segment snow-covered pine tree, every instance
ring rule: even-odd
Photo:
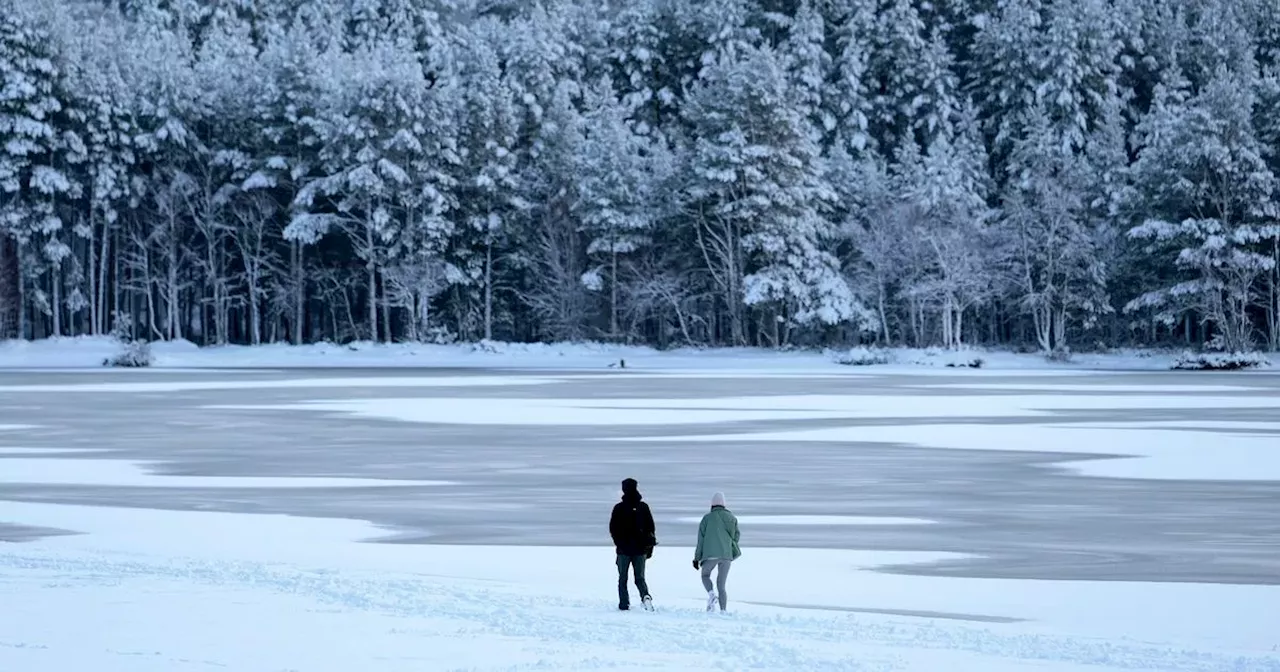
[[[421,183],[416,172],[425,150],[419,136],[425,132],[425,80],[420,62],[385,43],[354,54],[347,62],[349,69],[341,74],[350,87],[338,91],[320,113],[324,146],[319,155],[324,176],[307,183],[294,202],[306,210],[293,217],[285,236],[306,241],[316,241],[334,225],[343,231],[365,269],[367,333],[371,340],[390,338],[389,309],[379,297],[379,272],[393,262]],[[379,307],[383,308],[383,319],[379,320]]]
[[[1257,86],[1258,103],[1255,108],[1254,121],[1262,151],[1273,174],[1280,175],[1280,116],[1274,113],[1280,106],[1280,25],[1272,28],[1276,45],[1270,48],[1275,51],[1263,60],[1264,64]],[[1280,221],[1263,227],[1261,233],[1269,242],[1273,264],[1273,268],[1267,279],[1267,309],[1268,343],[1271,351],[1280,351]]]
[[[1169,325],[1186,312],[1213,329],[1206,347],[1233,353],[1251,351],[1256,345],[1252,312],[1259,307],[1260,282],[1276,265],[1271,255],[1259,251],[1265,229],[1278,218],[1275,199],[1276,177],[1264,162],[1251,117],[1256,102],[1254,81],[1247,73],[1232,72],[1223,64],[1200,92],[1189,96],[1185,79],[1173,75],[1158,90],[1154,107],[1138,127],[1139,155],[1131,170],[1134,188],[1129,206],[1145,219],[1129,231],[1129,237],[1148,242],[1148,253],[1162,257],[1176,269],[1175,284],[1145,292],[1125,305],[1126,312],[1153,310],[1155,318]]]
[[[900,142],[912,137],[916,122],[913,112],[923,95],[922,85],[918,75],[921,56],[930,50],[924,24],[912,0],[885,0],[876,15],[869,66],[866,75],[867,88],[872,93],[870,123],[873,135],[887,154],[895,153]],[[912,63],[914,67],[902,67],[907,63]]]
[[[737,58],[724,57],[707,69],[686,103],[685,114],[693,139],[682,161],[682,204],[708,269],[720,291],[728,317],[730,342],[742,344],[746,338],[744,307],[756,307],[763,322],[757,335],[774,344],[788,343],[790,326],[833,325],[850,321],[867,325],[865,309],[856,301],[829,248],[836,232],[823,214],[835,196],[825,179],[819,148],[809,121],[789,102],[792,91],[781,61],[768,47],[740,51]]]
[[[963,343],[965,313],[971,309],[991,299],[999,288],[989,224],[993,214],[986,204],[990,181],[985,169],[987,157],[982,144],[975,109],[966,104],[953,126],[955,133],[938,135],[922,155],[909,142],[897,157],[896,176],[904,232],[914,240],[908,265],[922,270],[906,292],[922,303],[913,308],[913,321],[923,319],[919,309],[933,309],[939,314],[941,343],[946,348],[959,348]]]
[[[189,181],[181,193],[183,214],[194,230],[193,240],[180,240],[202,275],[185,281],[202,284],[205,294],[202,303],[212,310],[213,333],[210,340],[206,310],[192,328],[198,328],[207,342],[227,343],[234,331],[246,332],[251,345],[261,342],[261,308],[267,283],[275,271],[263,238],[275,229],[275,205],[273,201],[245,194],[241,187],[254,173],[266,139],[261,133],[245,132],[262,122],[255,114],[255,102],[270,93],[272,75],[259,60],[249,22],[221,19],[208,29],[192,64],[192,73],[199,85],[188,120],[194,140],[169,156],[177,161],[175,177]],[[246,311],[236,311],[236,296],[244,296]],[[246,315],[242,329],[234,328],[239,316]]]
[[[513,261],[527,269],[518,297],[533,313],[530,325],[539,337],[555,340],[578,340],[584,337],[598,313],[596,297],[583,279],[587,269],[586,244],[578,210],[581,177],[576,165],[584,137],[584,120],[577,106],[577,82],[565,81],[560,84],[545,110],[520,172],[520,218],[524,244],[513,250]]]
[[[823,133],[835,131],[836,119],[823,113],[823,87],[832,67],[830,58],[825,49],[825,24],[822,16],[808,0],[801,0],[794,16],[787,19],[788,27],[786,39],[778,48],[790,78],[794,96],[793,103],[813,126],[816,132]]]
[[[71,251],[64,241],[63,207],[66,199],[77,197],[80,189],[71,166],[83,160],[84,148],[82,141],[69,127],[67,94],[57,46],[49,29],[12,3],[0,4],[0,82],[0,137],[7,138],[0,151],[0,237],[5,241],[0,252],[0,272],[4,273],[3,317],[10,334],[35,335],[25,323],[27,302],[53,318],[51,327],[55,335],[61,332],[60,289],[62,285],[61,265]],[[36,281],[49,272],[54,302]]]
[[[680,88],[679,77],[671,72],[664,49],[672,39],[664,30],[667,24],[655,0],[628,3],[609,21],[609,37],[607,61],[613,65],[613,80],[622,101],[638,124],[637,131],[646,135],[657,135],[670,119],[676,118],[677,92]]]
[[[457,170],[463,164],[459,146],[463,120],[463,85],[454,75],[456,65],[451,50],[439,48],[431,50],[431,57],[425,64],[427,71],[437,76],[424,94],[424,119],[420,127],[416,126],[422,150],[412,166],[416,182],[413,188],[406,191],[404,204],[406,219],[397,263],[383,272],[390,305],[408,310],[409,336],[415,340],[433,338],[431,304],[441,292],[461,276],[457,267],[446,261],[447,250],[460,230],[454,216],[459,207]]]
[[[322,124],[317,115],[320,101],[326,88],[319,80],[326,71],[327,64],[339,57],[336,50],[322,51],[311,34],[299,23],[288,29],[274,32],[258,59],[267,79],[260,91],[261,97],[254,102],[254,117],[258,120],[261,136],[260,154],[254,157],[254,170],[239,187],[245,191],[266,190],[285,207],[292,208],[299,191],[316,174],[319,150],[322,145]],[[306,333],[305,307],[309,281],[305,273],[308,242],[296,237],[283,236],[288,248],[287,268],[277,274],[271,284],[269,302],[271,312],[287,325],[287,332],[293,344],[303,343]]]
[[[977,106],[993,155],[999,160],[1006,156],[1021,131],[1019,125],[1036,106],[1037,90],[1044,85],[1039,68],[1044,64],[1038,52],[1042,46],[1043,8],[1041,0],[1003,0],[991,14],[980,14],[973,20],[977,28],[969,64],[965,64],[970,79],[965,85]]]
[[[627,106],[617,98],[610,79],[586,89],[583,104],[582,137],[574,159],[573,173],[576,178],[577,200],[575,208],[588,239],[586,252],[596,264],[581,279],[592,290],[608,290],[608,335],[615,340],[621,337],[619,320],[620,306],[621,262],[650,242],[653,226],[660,217],[661,197],[660,188],[672,170],[672,160],[663,143],[635,132],[627,118]]]
[[[875,312],[876,338],[886,344],[895,342],[891,333],[891,305],[896,298],[896,285],[905,279],[904,237],[896,226],[898,221],[886,162],[872,149],[863,149],[855,159],[843,141],[832,144],[826,160],[827,178],[837,198],[831,214],[846,244],[841,246],[842,264],[857,298]]]
[[[1105,277],[1097,261],[1101,253],[1089,213],[1089,164],[1072,148],[1074,141],[1062,135],[1076,132],[1074,126],[1060,131],[1043,108],[1035,108],[1023,125],[1023,134],[1013,145],[1008,167],[1010,174],[1003,193],[1000,223],[1010,278],[1023,309],[1030,314],[1038,345],[1044,353],[1064,351],[1068,344],[1069,319],[1088,327],[1105,308]]]
[[[459,232],[452,240],[450,260],[460,271],[455,283],[466,298],[457,304],[459,333],[472,334],[470,307],[478,299],[481,308],[480,323],[482,338],[493,339],[494,330],[495,286],[509,236],[513,235],[516,207],[520,205],[518,173],[520,118],[515,85],[503,73],[498,53],[483,33],[468,32],[465,43],[459,50],[463,124],[459,130],[459,164],[456,171],[458,209],[455,214]],[[480,296],[470,295],[477,288]]]
[[[852,158],[866,149],[875,146],[871,133],[871,118],[876,113],[870,79],[875,36],[877,0],[840,0],[829,4],[831,34],[833,38],[834,50],[829,79],[822,91],[824,99],[824,118],[832,119],[834,128],[826,129],[833,134],[832,142],[838,142]]]
[[[1117,24],[1111,3],[1105,0],[1075,0],[1051,4],[1043,40],[1037,45],[1035,66],[1039,83],[1036,89],[1036,101],[1044,107],[1050,121],[1065,147],[1082,151],[1089,135],[1100,122],[1110,100],[1119,95],[1120,60],[1123,47],[1121,26]]]
[[[120,63],[130,57],[115,52],[115,47],[125,41],[126,26],[114,15],[103,16],[95,31],[78,31],[69,45],[76,50],[69,60],[68,87],[77,100],[75,106],[83,116],[77,125],[86,148],[86,158],[83,168],[85,191],[78,228],[84,233],[83,267],[87,282],[88,332],[95,335],[108,333],[111,308],[108,301],[112,262],[117,255],[115,245],[119,235],[121,214],[137,191],[132,176],[137,167],[133,138],[141,132],[133,119],[131,86]]]

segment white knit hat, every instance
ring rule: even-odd
[[[711,506],[726,506],[725,499],[725,495],[721,492],[716,492],[713,496],[711,502]]]

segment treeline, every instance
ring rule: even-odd
[[[0,0],[0,336],[29,338],[101,333],[213,343],[335,340],[601,340],[668,345],[1002,344],[1052,351],[1124,345],[1186,344],[1230,351],[1280,348],[1280,20],[1275,0],[636,0],[632,2],[459,0]]]

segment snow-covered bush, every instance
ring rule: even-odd
[[[836,354],[832,359],[837,364],[853,366],[864,366],[888,364],[893,360],[890,352],[881,348],[869,348],[865,346],[858,346],[846,352]]]
[[[1263,354],[1254,352],[1245,352],[1223,353],[1218,352],[1200,353],[1185,352],[1175,360],[1171,368],[1177,370],[1204,370],[1227,371],[1266,367],[1270,366],[1270,362]]]
[[[1069,363],[1072,359],[1072,352],[1070,348],[1064,347],[1057,348],[1045,355],[1046,359],[1051,362],[1058,363]]]
[[[133,340],[128,342],[121,342],[121,352],[104,360],[103,365],[109,367],[137,368],[150,366],[154,360],[148,342],[141,340]]]
[[[149,344],[144,340],[132,338],[132,318],[128,314],[117,312],[114,317],[112,329],[110,335],[120,344],[120,351],[116,354],[103,360],[103,366],[111,367],[140,368],[150,366],[153,362],[153,358]]]
[[[472,352],[480,352],[492,354],[497,354],[502,353],[505,349],[502,343],[486,339],[483,339],[471,345]]]
[[[457,342],[457,335],[447,327],[439,326],[430,326],[422,335],[422,342],[437,345],[449,345]]]
[[[958,358],[948,362],[944,365],[948,368],[971,368],[975,369],[982,368],[985,364],[985,360],[980,357],[966,357],[964,358]]]

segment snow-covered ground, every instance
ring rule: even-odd
[[[136,510],[0,502],[0,519],[83,532],[0,549],[0,580],[7,598],[0,616],[0,669],[15,672],[59,671],[136,672],[212,669],[313,672],[459,670],[950,670],[979,672],[1156,670],[1175,671],[1277,670],[1275,613],[1280,587],[954,579],[894,576],[867,571],[877,565],[933,561],[951,554],[768,548],[753,550],[734,566],[730,587],[732,614],[703,614],[695,574],[687,565],[689,547],[661,547],[650,565],[649,578],[660,612],[615,612],[610,593],[612,562],[608,548],[385,545],[360,543],[381,533],[363,522],[260,515]]]
[[[355,343],[348,345],[327,344],[199,347],[186,341],[152,343],[156,368],[163,369],[259,367],[441,367],[604,368],[624,360],[628,369],[678,369],[687,371],[736,369],[752,375],[764,371],[933,371],[978,357],[985,363],[981,369],[970,371],[972,376],[984,371],[1039,370],[1066,372],[1094,369],[1133,370],[1167,370],[1175,359],[1175,353],[1127,352],[1076,355],[1071,363],[1052,363],[1040,355],[977,351],[949,352],[901,349],[893,351],[894,363],[869,367],[835,365],[832,354],[809,351],[786,352],[739,348],[657,350],[646,347],[599,344],[528,344],[494,343],[448,345]],[[80,337],[0,342],[0,368],[101,368],[103,361],[121,352],[120,344],[107,337]]]
[[[827,484],[869,477],[810,447],[902,446],[958,456],[954,470],[917,472],[947,488],[962,488],[967,478],[1030,473],[959,470],[966,455],[1044,452],[1057,461],[1034,469],[1068,468],[1081,486],[1099,481],[1136,500],[1167,484],[1215,481],[1250,488],[1238,511],[1280,477],[1280,420],[1268,420],[1280,407],[1274,379],[1239,373],[1198,385],[1193,374],[1105,376],[984,378],[976,383],[962,370],[954,382],[912,377],[899,384],[823,362],[781,364],[762,356],[720,360],[698,373],[671,369],[627,372],[636,382],[569,372],[383,375],[192,373],[189,367],[231,366],[231,354],[220,361],[175,361],[168,374],[138,380],[131,371],[65,374],[0,373],[0,540],[6,526],[57,534],[0,546],[0,672],[135,672],[225,669],[248,672],[386,672],[436,670],[806,670],[1016,672],[1280,672],[1279,586],[1224,582],[959,578],[894,571],[974,558],[966,552],[866,550],[755,544],[767,535],[806,527],[854,539],[888,528],[926,535],[955,534],[955,510],[900,507],[907,515],[855,515],[827,493],[797,486],[812,505],[729,495],[743,525],[746,552],[730,573],[730,614],[709,616],[685,536],[703,507],[664,502],[660,544],[647,572],[660,611],[616,612],[612,551],[605,545],[465,545],[368,543],[401,537],[403,530],[362,520],[249,513],[311,498],[389,509],[406,506],[428,520],[447,505],[478,510],[500,529],[519,512],[476,484],[512,467],[556,517],[582,501],[574,482],[598,481],[591,464],[632,470],[656,459],[667,483],[707,483],[706,457],[728,455],[777,480],[822,472]],[[279,423],[341,419],[321,431],[343,431],[381,472],[343,473],[320,453],[270,454],[261,434],[245,456],[229,457],[202,443],[204,470],[184,475],[181,434],[166,434],[164,455],[122,457],[112,450],[48,444],[75,432],[40,427],[51,407],[130,409],[160,397],[174,416]],[[409,428],[443,478],[422,478],[421,463],[396,463],[369,439],[370,422]],[[1073,515],[1070,504],[1045,514],[1036,494],[1008,490],[994,506],[1025,507],[1024,522]],[[1104,507],[1088,510],[1098,536],[1115,534]],[[504,426],[528,433],[517,444],[488,445]],[[571,431],[579,441],[551,465],[541,464]],[[1275,537],[1254,532],[1237,543],[1275,549]],[[1060,530],[1040,543],[1076,551]],[[247,467],[264,475],[217,475],[223,466]],[[639,392],[674,388],[695,396],[643,396]],[[116,497],[120,505],[84,506],[77,500]],[[969,501],[972,517],[992,510],[980,498]],[[890,469],[856,486],[877,491],[877,476],[907,473]],[[612,493],[605,493],[585,518],[593,521]],[[1257,562],[1256,575],[1274,565],[1274,554]],[[754,446],[789,446],[789,452],[757,451]]]

